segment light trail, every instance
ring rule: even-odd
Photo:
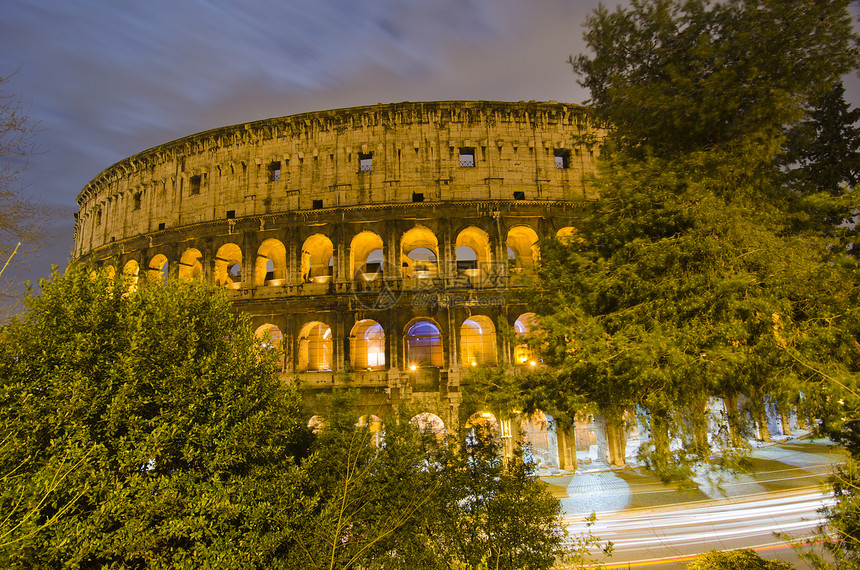
[[[776,495],[745,496],[742,500],[707,501],[706,504],[680,505],[673,509],[635,509],[619,512],[600,518],[590,527],[570,516],[565,517],[569,534],[574,535],[590,532],[604,543],[610,540],[614,546],[614,558],[623,557],[616,565],[611,558],[602,564],[606,568],[646,567],[692,560],[699,551],[722,550],[742,547],[757,550],[771,550],[791,547],[784,542],[774,542],[774,533],[799,537],[808,536],[824,522],[819,510],[835,502],[828,493],[807,491]],[[665,557],[659,557],[660,553],[672,554]]]

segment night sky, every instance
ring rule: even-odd
[[[198,0],[46,0],[38,1],[0,0],[0,76],[15,74],[2,90],[19,96],[39,130],[35,140],[38,150],[22,180],[30,195],[63,211],[50,230],[56,235],[20,279],[46,277],[51,263],[65,267],[72,246],[75,198],[84,185],[111,164],[140,151],[186,135],[221,126],[315,110],[404,101],[479,99],[514,101],[549,100],[582,103],[588,98],[566,62],[569,55],[583,52],[582,25],[598,0],[247,0],[241,3]],[[847,96],[855,106],[860,105],[860,79],[846,78]],[[853,14],[860,14],[858,3],[852,4]]]

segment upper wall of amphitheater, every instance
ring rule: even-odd
[[[575,202],[596,198],[589,184],[603,130],[594,125],[586,108],[562,103],[472,101],[383,104],[301,114],[212,129],[151,148],[108,167],[85,186],[79,195],[74,257],[80,257],[107,244],[161,231],[220,220],[353,206],[425,202],[538,200]]]

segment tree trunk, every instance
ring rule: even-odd
[[[691,422],[694,436],[695,454],[700,458],[704,459],[710,456],[710,444],[708,440],[708,423],[707,419],[708,399],[704,398],[693,402],[690,407],[691,413]]]
[[[671,460],[671,455],[668,419],[663,411],[658,412],[652,411],[650,419],[651,425],[651,430],[654,447],[653,456],[650,458],[651,468],[656,472],[662,476],[669,473],[669,467]]]
[[[783,435],[791,436],[792,435],[790,423],[790,413],[791,407],[787,404],[779,404],[778,408],[780,415],[782,429]]]
[[[623,411],[615,408],[603,410],[607,442],[609,464],[616,466],[626,466],[626,431],[623,418]]]
[[[765,398],[756,390],[752,390],[750,396],[750,402],[752,409],[754,421],[756,425],[758,439],[763,442],[771,442],[770,431],[769,433]]]
[[[725,395],[724,400],[729,429],[730,443],[732,447],[741,447],[743,438],[740,415],[738,409],[738,394]]]
[[[575,434],[575,426],[569,427],[559,423],[556,424],[556,432],[558,452],[558,458],[559,468],[569,471],[575,471],[577,466]]]

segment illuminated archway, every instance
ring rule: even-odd
[[[130,260],[125,263],[122,272],[126,280],[128,280],[130,293],[136,289],[139,276],[139,263],[135,260]]]
[[[462,366],[474,366],[482,364],[491,364],[497,361],[495,328],[491,319],[483,315],[475,315],[464,321],[460,328],[460,349]]]
[[[375,415],[364,415],[359,418],[355,426],[360,429],[366,427],[370,433],[371,439],[370,444],[375,447],[379,446],[384,436],[384,426],[381,418]]]
[[[303,325],[299,335],[298,371],[330,371],[332,367],[332,335],[331,330],[325,323],[314,321]]]
[[[158,254],[149,260],[147,274],[147,278],[153,282],[163,283],[167,279],[169,268],[168,260],[164,254]]]
[[[524,365],[536,365],[535,355],[533,349],[526,343],[526,336],[537,329],[536,315],[533,313],[524,313],[518,317],[514,324],[514,331],[519,338],[514,350],[514,363]]]
[[[265,350],[272,350],[277,351],[278,356],[279,366],[283,369],[283,335],[279,328],[275,325],[267,323],[255,329],[255,335],[259,341],[261,347]]]
[[[484,440],[488,439],[497,440],[500,436],[499,423],[493,414],[489,412],[476,412],[469,417],[465,423],[467,445],[474,445],[480,440]]]
[[[552,417],[540,410],[536,411],[522,419],[520,428],[523,438],[529,445],[532,460],[540,467],[558,467],[558,452],[557,441]]]
[[[258,249],[255,264],[255,286],[274,286],[283,285],[286,280],[286,249],[282,242],[276,239],[271,238],[263,241]]]
[[[302,247],[301,260],[301,273],[303,282],[314,282],[325,283],[330,282],[333,274],[333,245],[330,239],[322,234],[314,234],[306,239]]]
[[[350,334],[350,345],[351,362],[354,369],[359,370],[385,368],[385,334],[381,325],[375,321],[368,319],[364,319],[356,323]]]
[[[325,420],[323,416],[317,415],[313,415],[309,420],[306,427],[310,428],[313,434],[318,434],[324,429],[325,425]]]
[[[574,227],[570,226],[566,226],[559,229],[556,233],[556,238],[563,243],[572,243],[579,239],[578,232]]]
[[[438,274],[438,241],[434,233],[424,226],[416,226],[402,235],[401,242],[401,262],[403,275],[406,279],[412,277],[421,278],[435,278]]]
[[[515,226],[509,230],[507,237],[506,244],[509,250],[509,262],[511,252],[514,256],[514,262],[512,268],[520,270],[525,269],[531,269],[535,267],[539,260],[538,237],[534,229],[527,226]]]
[[[202,278],[203,269],[202,262],[202,253],[198,250],[194,248],[188,248],[183,253],[179,261],[178,278],[188,280]]]
[[[473,285],[480,285],[490,266],[491,252],[488,235],[484,230],[471,226],[459,232],[455,244],[456,263],[458,274],[469,278]]]
[[[214,277],[216,286],[222,286],[235,289],[241,287],[242,277],[241,273],[242,261],[242,252],[238,245],[231,243],[227,243],[218,248],[215,258],[215,273]]]
[[[426,436],[434,436],[437,442],[441,443],[444,439],[445,435],[445,425],[441,418],[434,414],[427,412],[423,412],[416,415],[410,419],[409,424],[418,430],[422,434]]]
[[[437,325],[427,320],[420,320],[408,327],[405,336],[406,362],[410,368],[431,367],[443,367],[443,351],[441,339],[441,333]]]
[[[354,279],[359,280],[373,280],[381,276],[383,256],[382,257],[383,243],[382,238],[375,233],[368,231],[362,231],[353,238],[350,245],[350,272]]]

